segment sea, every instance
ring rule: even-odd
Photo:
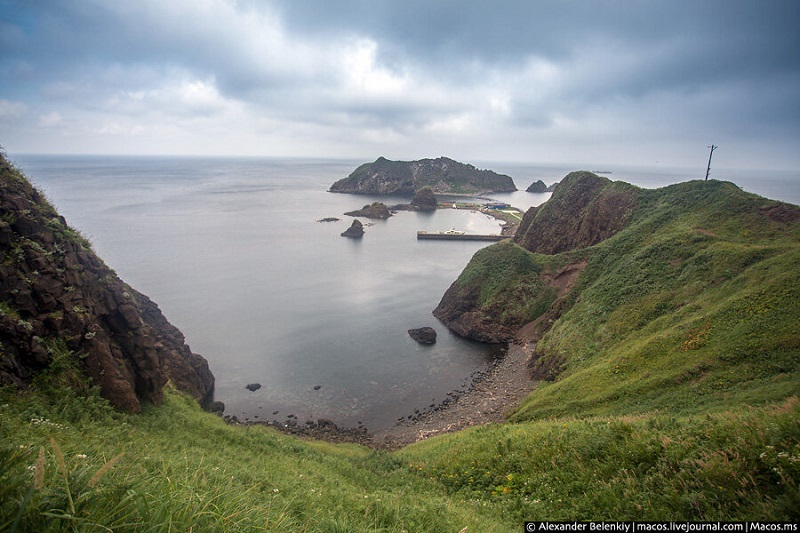
[[[401,418],[445,400],[448,392],[467,389],[473,376],[503,356],[505,347],[474,342],[451,333],[431,315],[443,294],[485,242],[416,240],[416,232],[455,229],[472,233],[499,233],[497,220],[479,212],[448,209],[427,213],[399,211],[387,221],[364,221],[366,234],[359,241],[339,236],[353,221],[343,214],[377,200],[389,204],[408,203],[409,198],[327,193],[329,186],[365,161],[349,160],[209,157],[13,155],[9,157],[58,209],[71,225],[89,239],[97,253],[123,280],[158,303],[166,318],[183,332],[191,349],[207,358],[216,379],[215,399],[225,403],[225,414],[249,421],[283,420],[291,414],[302,420],[330,419],[343,427],[387,428]],[[524,211],[545,202],[551,194],[524,193],[528,185],[541,178],[548,186],[579,167],[494,162],[470,163],[512,176],[520,192],[489,195]],[[748,191],[777,200],[800,204],[800,176],[797,172],[719,170],[711,177],[728,180]],[[706,169],[612,166],[593,170],[611,179],[651,188],[703,177]],[[434,345],[420,345],[408,336],[408,329],[431,326],[439,334]],[[262,386],[253,392],[245,387],[256,382]]]

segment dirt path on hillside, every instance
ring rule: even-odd
[[[530,379],[527,369],[527,360],[532,346],[511,344],[506,355],[487,371],[476,376],[471,388],[446,405],[440,405],[429,411],[420,414],[412,420],[407,419],[392,427],[374,432],[370,435],[372,447],[394,450],[436,435],[458,431],[471,426],[502,422],[506,419],[506,414],[518,405],[536,387],[536,382]]]

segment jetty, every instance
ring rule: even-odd
[[[417,231],[417,240],[447,240],[470,241],[498,241],[511,238],[511,235],[485,234],[469,234],[462,232],[454,232],[450,231],[442,232]]]

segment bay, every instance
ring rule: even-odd
[[[416,241],[416,231],[455,228],[477,233],[497,233],[500,226],[485,214],[443,209],[430,214],[399,212],[388,220],[367,224],[365,238],[356,241],[339,237],[353,219],[342,214],[376,200],[389,204],[405,202],[409,199],[327,193],[328,187],[364,161],[245,158],[61,156],[14,156],[13,160],[74,226],[90,239],[96,252],[128,283],[157,302],[168,319],[182,331],[193,350],[207,358],[216,379],[216,398],[226,404],[226,414],[249,420],[280,419],[291,413],[302,419],[329,418],[344,426],[364,425],[375,430],[391,425],[396,419],[444,399],[447,392],[464,386],[475,371],[485,369],[503,350],[454,336],[432,317],[431,311],[477,250],[488,244],[477,242]],[[478,165],[513,176],[521,192],[491,195],[524,210],[545,201],[551,194],[527,194],[524,189],[539,178],[551,185],[575,167],[497,163]],[[737,173],[732,181],[752,192],[795,203],[800,201],[796,173],[770,172]],[[616,166],[604,175],[646,187],[658,187],[697,177],[692,169],[634,168]],[[439,340],[434,346],[420,346],[405,333],[409,328],[434,326]],[[252,393],[244,386],[257,381],[263,387]],[[340,218],[335,222],[317,222],[326,217]]]

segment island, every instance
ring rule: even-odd
[[[406,195],[411,196],[424,187],[430,188],[432,192],[439,194],[477,195],[494,192],[513,192],[517,190],[513,180],[510,176],[496,173],[490,170],[481,170],[469,164],[461,163],[445,157],[412,161],[392,161],[380,156],[376,161],[359,166],[347,177],[337,181],[330,187],[329,192],[364,194]]]

